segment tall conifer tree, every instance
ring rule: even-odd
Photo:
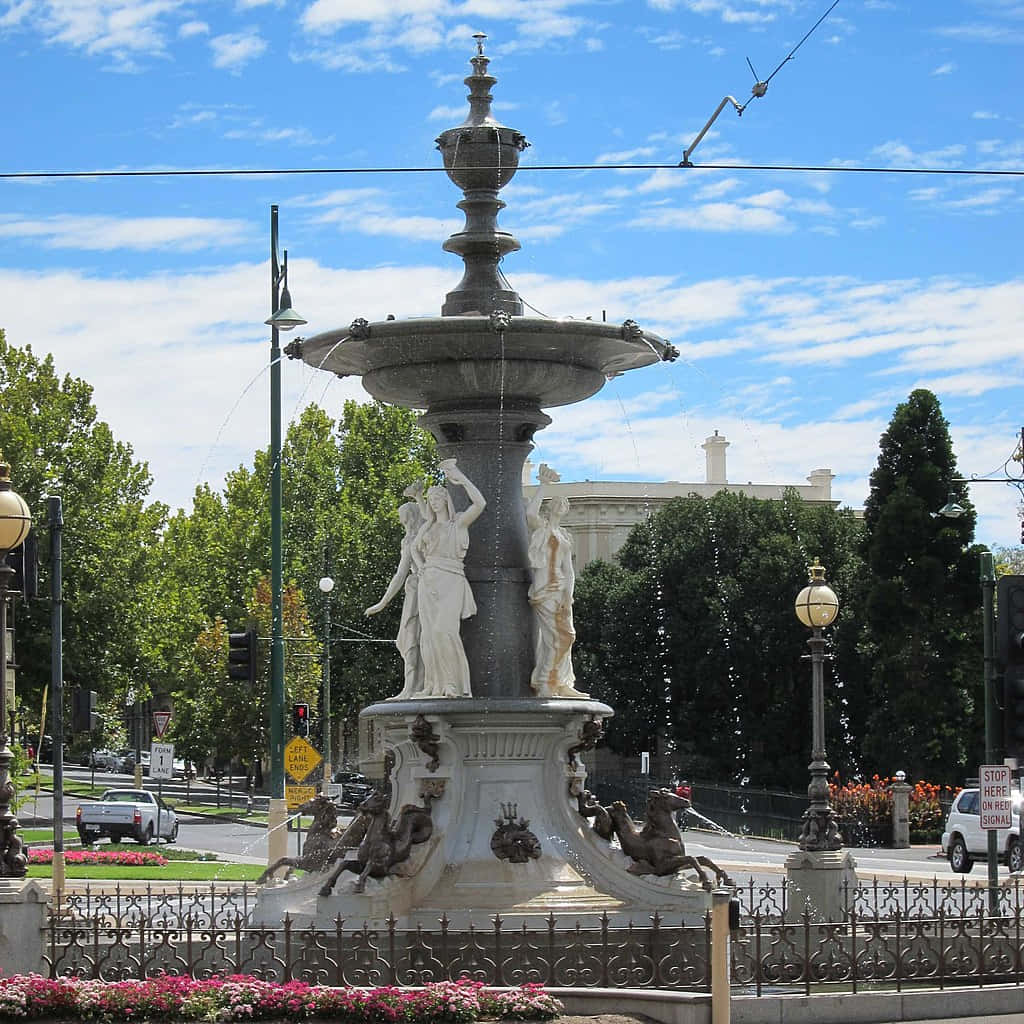
[[[865,598],[864,650],[871,667],[864,700],[854,713],[857,731],[862,731],[865,764],[884,775],[903,769],[912,777],[955,783],[976,756],[982,703],[979,549],[972,546],[976,517],[965,483],[953,483],[959,475],[947,424],[935,394],[919,388],[897,407],[881,440],[878,463],[870,478],[870,494],[865,507],[864,557],[868,570]],[[956,520],[935,515],[951,495],[966,511]]]

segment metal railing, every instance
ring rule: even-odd
[[[175,890],[90,887],[69,894],[54,906],[44,930],[45,959],[50,976],[72,975],[113,981],[174,974],[202,978],[239,973],[281,982],[295,980],[334,986],[414,986],[433,981],[467,978],[498,986],[535,982],[554,987],[625,988],[708,991],[711,984],[711,916],[688,922],[657,915],[621,927],[606,915],[588,926],[552,915],[537,923],[492,916],[458,930],[443,915],[433,928],[399,929],[393,916],[378,930],[339,919],[316,926],[301,925],[288,918],[272,926],[251,923],[257,890],[247,887],[179,887]],[[846,890],[843,921],[816,924],[808,911],[787,923],[789,890],[784,880],[775,886],[750,881],[736,891],[742,922],[730,945],[732,984],[754,994],[833,991],[1021,983],[1024,972],[1024,891],[1018,878],[999,889],[996,915],[988,914],[987,889],[965,883],[874,880]]]

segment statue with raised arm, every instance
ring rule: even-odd
[[[420,625],[418,609],[418,571],[412,552],[413,544],[426,518],[426,504],[422,482],[418,481],[408,487],[403,494],[413,500],[401,505],[397,513],[404,528],[399,565],[380,601],[365,610],[367,617],[379,613],[403,590],[403,602],[401,620],[395,642],[404,662],[404,687],[392,700],[407,699],[415,696],[422,687],[423,675],[420,647]]]
[[[420,629],[420,657],[422,661],[422,685],[416,697],[471,697],[469,667],[460,633],[462,620],[475,614],[477,609],[470,585],[465,576],[463,563],[469,542],[468,528],[483,512],[486,502],[479,490],[457,466],[455,458],[440,462],[449,484],[461,486],[469,497],[470,505],[463,512],[455,513],[451,496],[445,486],[432,486],[426,494],[426,518],[413,543],[411,552],[418,574],[417,594]]]
[[[576,690],[571,651],[576,635],[574,627],[572,605],[575,579],[571,536],[560,524],[569,507],[568,499],[560,497],[548,502],[547,516],[541,514],[544,486],[558,481],[559,476],[544,463],[539,469],[537,490],[526,508],[527,525],[531,529],[528,554],[533,577],[528,596],[534,612],[536,642],[534,671],[531,676],[531,687],[539,697],[586,698],[588,694]]]

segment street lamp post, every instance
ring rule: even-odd
[[[271,548],[271,630],[270,697],[269,701],[271,785],[268,827],[268,863],[273,863],[287,853],[287,836],[283,827],[287,817],[284,786],[284,667],[283,600],[281,440],[281,353],[278,333],[306,323],[291,307],[291,300],[287,285],[287,250],[280,263],[278,257],[278,205],[271,207],[271,316],[265,322],[271,329],[270,378],[270,427],[271,501],[270,508]]]
[[[17,836],[18,820],[11,812],[10,805],[15,795],[15,787],[10,775],[10,767],[13,754],[8,745],[7,721],[7,606],[9,581],[14,572],[6,562],[7,554],[24,542],[31,525],[31,518],[27,504],[12,488],[7,464],[0,462],[0,670],[3,676],[0,682],[0,877],[23,878],[27,870],[27,858],[22,851],[22,840]]]
[[[332,577],[324,576],[318,581],[318,586],[324,597],[324,632],[322,682],[322,727],[324,768],[323,773],[324,784],[323,791],[327,792],[327,786],[332,780],[331,691],[330,657],[331,653],[331,606],[330,595],[336,585]]]
[[[799,843],[801,851],[839,850],[842,845],[838,827],[829,799],[829,765],[826,758],[825,741],[823,675],[824,646],[823,629],[833,622],[838,612],[838,600],[825,581],[824,569],[819,563],[810,567],[810,583],[799,594],[795,603],[796,614],[801,623],[812,629],[812,635],[808,642],[812,667],[812,758],[810,766],[811,779],[808,789],[809,805],[803,816],[804,823]]]
[[[996,676],[994,594],[996,585],[993,554],[983,550],[980,554],[980,579],[982,590],[983,636],[983,675],[985,752],[986,764],[993,765],[1001,763],[1004,753],[998,738],[1001,731],[1001,710],[996,695]],[[986,838],[988,895],[989,912],[994,917],[998,911],[998,834],[996,829],[988,829]],[[950,492],[946,504],[931,516],[957,519],[968,511],[957,499],[955,492]],[[955,483],[996,482],[1013,482],[984,478],[955,478]]]

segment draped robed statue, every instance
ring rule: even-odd
[[[461,637],[461,621],[477,613],[476,604],[464,571],[464,560],[469,542],[468,528],[487,507],[481,492],[458,467],[455,458],[440,462],[448,483],[463,487],[470,501],[469,507],[456,514],[451,496],[445,486],[432,486],[423,497],[422,488],[405,491],[412,500],[398,510],[405,529],[399,565],[382,599],[365,612],[369,615],[379,613],[399,592],[404,591],[402,620],[396,642],[405,663],[405,685],[395,699],[472,696],[468,662]]]
[[[528,595],[534,614],[535,642],[535,663],[530,685],[538,697],[587,698],[587,694],[576,689],[571,650],[576,637],[572,607],[575,581],[571,537],[560,522],[569,509],[568,498],[560,497],[549,501],[545,516],[541,514],[545,485],[559,481],[558,475],[544,463],[539,468],[537,490],[526,508],[527,524],[530,530],[529,553],[532,580]]]
[[[420,652],[420,627],[418,609],[418,570],[412,555],[412,546],[426,518],[426,504],[422,481],[417,481],[405,490],[404,495],[411,499],[398,509],[399,519],[404,529],[399,564],[382,598],[377,603],[366,609],[366,616],[378,614],[402,591],[403,597],[401,621],[395,642],[404,662],[404,687],[392,700],[407,699],[417,695],[422,686],[423,673]]]

